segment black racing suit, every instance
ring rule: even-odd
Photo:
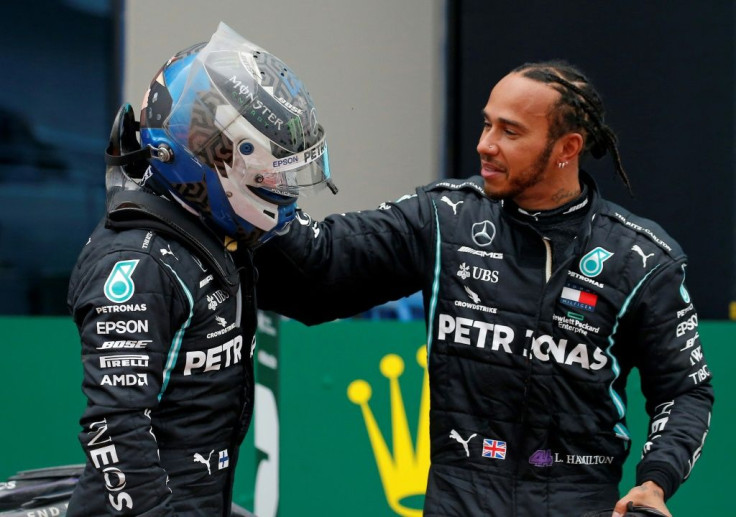
[[[632,367],[639,368],[651,423],[636,481],[655,480],[669,497],[689,475],[708,432],[713,396],[709,373],[699,341],[696,312],[685,287],[686,258],[679,246],[656,224],[601,198],[591,178],[581,175],[589,190],[587,211],[578,232],[553,269],[551,245],[532,226],[509,214],[509,203],[494,202],[483,194],[481,178],[440,181],[376,210],[332,216],[314,223],[302,212],[288,234],[257,250],[255,262],[263,278],[258,287],[259,306],[313,324],[352,315],[372,306],[422,290],[426,313],[429,353],[431,464],[424,509],[426,516],[567,516],[612,506],[619,499],[618,486],[630,446],[625,385]],[[289,298],[270,295],[289,286]],[[467,452],[456,436],[467,442]]]
[[[83,390],[89,402],[80,422],[83,428],[79,438],[87,458],[87,466],[72,497],[68,516],[135,515],[158,516],[224,516],[230,514],[233,479],[240,445],[252,415],[253,389],[252,356],[256,323],[252,267],[246,267],[240,276],[228,251],[208,230],[177,204],[141,191],[121,191],[113,197],[105,220],[95,229],[79,258],[71,278],[68,301],[82,340]]]

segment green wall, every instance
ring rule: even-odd
[[[425,344],[423,323],[342,321],[309,328],[293,321],[281,321],[278,347],[270,349],[268,369],[278,366],[276,376],[263,366],[264,357],[256,355],[260,381],[270,385],[278,401],[278,495],[279,516],[396,515],[388,507],[360,409],[347,398],[347,386],[356,379],[365,379],[372,387],[370,405],[379,427],[391,448],[391,421],[388,380],[378,371],[381,358],[393,352],[404,359],[404,373],[399,379],[412,436],[416,430],[423,369],[416,363],[416,351]],[[78,336],[69,318],[0,318],[0,385],[2,416],[0,431],[0,481],[19,470],[82,462],[84,458],[77,441],[78,419],[86,402],[80,391],[81,371]],[[691,477],[668,504],[674,515],[724,514],[730,510],[730,495],[725,488],[736,456],[728,438],[736,381],[727,371],[729,361],[736,356],[730,349],[736,337],[736,322],[702,322],[700,331],[709,366],[715,377],[716,403],[711,430],[702,455]],[[274,452],[255,451],[253,433],[249,433],[244,444],[236,481],[235,501],[252,509],[257,466],[275,458]],[[633,469],[643,443],[647,424],[635,376],[629,383],[629,426],[635,439],[622,487],[633,484]],[[419,498],[407,502],[407,506],[422,505]],[[262,334],[259,344],[268,341]]]

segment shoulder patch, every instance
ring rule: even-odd
[[[643,235],[663,249],[669,254],[673,254],[674,251],[680,251],[679,246],[660,226],[647,219],[640,218],[631,214],[624,215],[614,209],[611,213],[613,217],[626,227],[631,229],[638,233]]]

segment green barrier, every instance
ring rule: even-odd
[[[263,315],[256,356],[259,385],[256,390],[256,422],[244,443],[236,477],[235,502],[258,511],[259,517],[419,515],[423,497],[421,473],[426,467],[426,447],[416,441],[425,431],[423,399],[424,369],[417,356],[426,339],[422,322],[403,323],[397,322],[340,321],[309,328],[293,321],[282,321]],[[4,359],[0,364],[3,394],[0,458],[0,481],[19,470],[84,461],[77,439],[79,417],[86,402],[80,391],[81,375],[78,337],[72,321],[66,318],[0,318],[0,347]],[[736,336],[736,322],[701,322],[700,330],[710,370],[714,373],[717,400],[710,433],[692,477],[668,503],[673,515],[725,515],[731,513],[730,495],[724,487],[735,456],[728,437],[736,384],[725,368],[736,354],[728,349]],[[644,442],[647,421],[635,374],[629,381],[629,427],[633,435],[633,446],[621,488],[626,490],[633,484],[634,468]]]

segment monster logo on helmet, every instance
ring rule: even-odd
[[[153,80],[144,98],[140,120],[140,141],[144,149],[107,160],[122,167],[135,181],[142,182],[127,164],[141,161],[142,152],[150,165],[144,181],[149,188],[172,196],[221,232],[249,245],[256,245],[285,230],[294,217],[297,196],[327,186],[336,194],[337,190],[331,180],[327,147],[323,127],[317,122],[316,109],[302,82],[280,59],[243,38],[222,22],[208,43],[196,45],[180,52],[167,61]]]

